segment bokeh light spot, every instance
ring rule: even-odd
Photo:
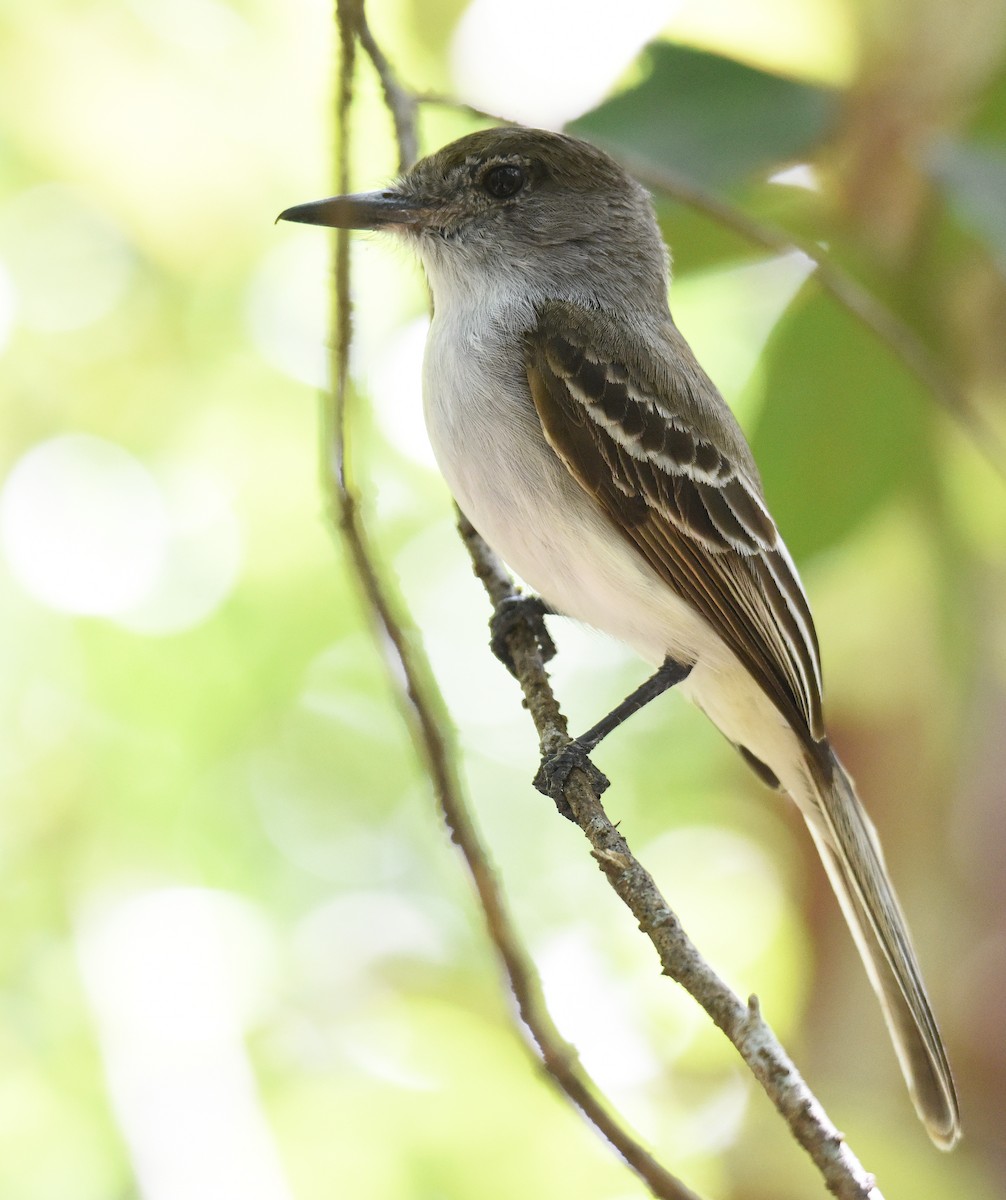
[[[70,433],[31,448],[14,466],[0,496],[0,532],[13,575],[24,589],[37,600],[54,609],[71,613],[112,616],[131,608],[149,591],[163,559],[167,532],[167,517],[161,494],[150,472],[123,448],[93,436]]]
[[[22,191],[0,209],[0,246],[17,295],[17,322],[36,332],[62,332],[85,327],[110,312],[124,296],[133,272],[133,256],[114,223],[70,187],[48,184]],[[3,303],[0,296],[0,337],[2,341]]]
[[[44,442],[26,453],[13,468],[0,496],[0,534],[13,576],[32,598],[57,611],[110,618],[138,633],[167,634],[191,627],[209,616],[228,595],[236,581],[241,559],[240,528],[227,498],[213,476],[194,468],[166,470],[163,483],[122,447],[90,435],[69,434]]]
[[[167,887],[105,903],[95,901],[79,923],[77,950],[94,1016],[111,1099],[136,1172],[139,1191],[151,1200],[212,1200],[240,1196],[244,1200],[290,1200],[290,1194],[263,1109],[242,1036],[271,998],[275,967],[271,930],[256,907],[233,894],[197,888]]]
[[[160,635],[180,632],[204,621],[223,603],[237,582],[242,560],[242,530],[229,498],[216,478],[200,468],[186,467],[167,471],[162,482],[168,512],[169,526],[160,569],[146,594],[135,604],[117,616],[118,623],[135,632]]]
[[[669,9],[664,0],[627,0],[615,6],[596,0],[582,0],[573,11],[566,5],[543,3],[539,0],[473,0],[460,19],[452,45],[451,62],[460,95],[476,106],[529,124],[555,128],[599,103],[645,43],[655,36],[668,21]]]

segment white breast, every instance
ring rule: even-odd
[[[532,318],[530,307],[501,304],[493,313],[482,306],[438,306],[428,340],[424,365],[424,402],[427,425],[438,464],[458,504],[482,536],[523,580],[558,610],[621,638],[654,664],[671,653],[693,662],[698,644],[712,636],[705,622],[666,587],[570,474],[546,442],[526,381],[520,336]]]

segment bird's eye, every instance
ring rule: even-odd
[[[494,198],[499,199],[506,199],[516,194],[524,184],[525,178],[524,171],[520,166],[513,164],[502,164],[489,169],[481,179],[481,185],[484,191]]]

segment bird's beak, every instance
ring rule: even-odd
[[[398,226],[414,226],[420,221],[423,208],[394,191],[384,191],[333,197],[293,206],[280,213],[277,220],[348,229],[376,229]]]

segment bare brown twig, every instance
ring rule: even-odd
[[[468,866],[493,941],[547,1076],[610,1142],[655,1195],[669,1200],[697,1200],[694,1193],[656,1162],[597,1097],[592,1083],[549,1018],[533,964],[516,934],[486,852],[466,808],[456,769],[456,753],[442,699],[418,642],[376,566],[349,472],[346,441],[346,416],[351,319],[348,240],[341,230],[335,245],[336,306],[333,345],[333,394],[322,415],[325,475],[334,523],[339,531],[404,704],[406,719],[429,772],[447,825]],[[689,991],[728,1036],[820,1170],[829,1190],[841,1200],[882,1200],[880,1192],[847,1147],[761,1017],[755,998],[745,1005],[705,963],[646,872],[610,821],[583,772],[574,771],[565,790],[566,800],[604,874],[657,949],[663,971]],[[341,160],[338,190],[349,192],[347,155],[357,37],[377,69],[396,128],[400,158],[406,166],[415,146],[414,106],[393,75],[366,25],[362,0],[336,0],[341,44],[337,121]],[[553,695],[534,633],[518,624],[508,635],[508,646],[544,753],[552,753],[568,740],[566,722]],[[478,534],[461,518],[460,529],[476,570],[496,608],[515,593],[511,579]]]
[[[392,116],[399,159],[399,171],[405,171],[418,158],[418,142],[416,124],[418,101],[413,93],[402,87],[370,30],[362,0],[360,0],[357,19],[357,30],[361,45],[367,53],[380,79],[386,104]]]

